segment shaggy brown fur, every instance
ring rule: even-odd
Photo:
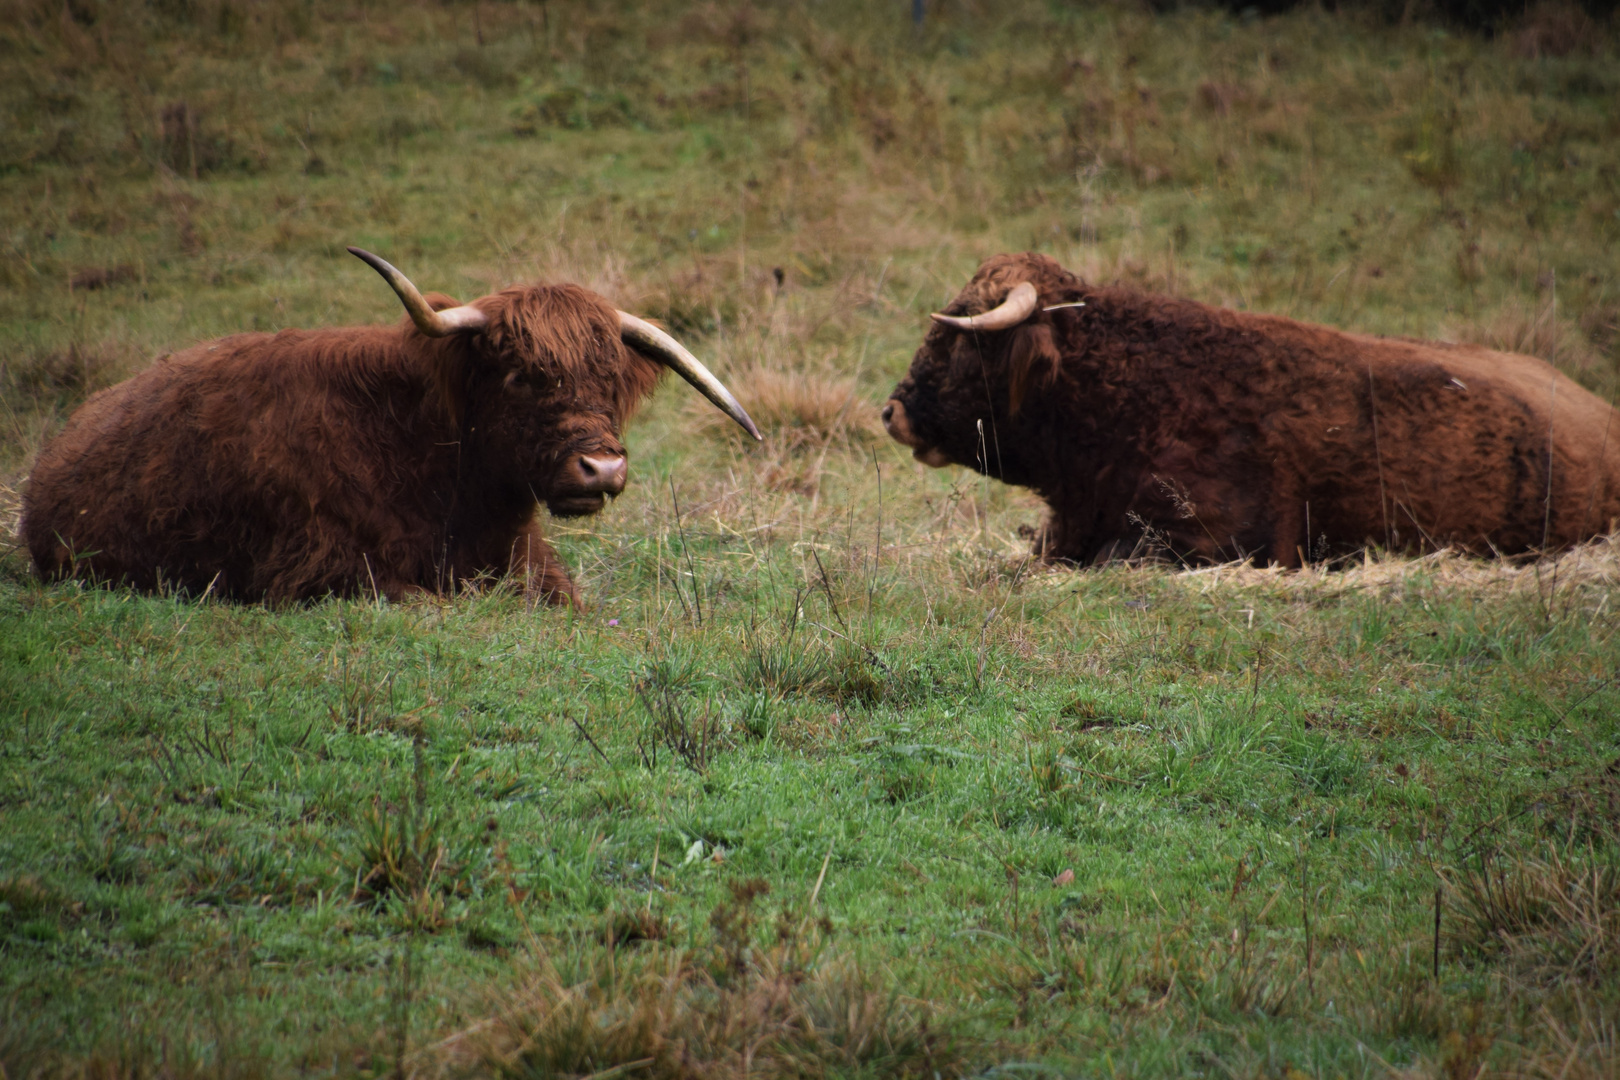
[[[531,594],[564,603],[577,601],[575,587],[539,528],[538,502],[563,515],[599,510],[604,496],[570,487],[568,464],[584,454],[625,456],[619,430],[665,369],[622,344],[617,313],[603,298],[573,285],[533,285],[508,289],[473,302],[490,317],[487,330],[433,339],[410,324],[233,335],[162,358],[141,374],[91,397],[39,456],[24,495],[23,532],[39,573],[48,577],[73,575],[148,589],[170,587],[246,600],[294,601],[334,593],[398,597],[417,590],[444,591],[473,576],[513,573]],[[429,294],[434,309],[455,306],[448,296]]]
[[[1540,360],[1476,347],[1373,337],[1120,288],[1089,286],[1041,254],[1018,254],[989,259],[946,311],[957,316],[995,308],[1019,280],[1036,285],[1042,307],[1084,300],[1085,307],[1041,311],[1009,331],[969,333],[935,324],[884,412],[890,432],[929,464],[957,463],[1037,491],[1052,511],[1036,550],[1049,557],[1089,563],[1130,552],[1149,534],[1183,557],[1215,561],[1251,556],[1286,566],[1371,544],[1409,549],[1450,545],[1483,555],[1565,547],[1611,529],[1620,514],[1620,420],[1615,410]]]

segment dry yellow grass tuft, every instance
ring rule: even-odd
[[[21,499],[20,483],[10,483],[0,480],[0,549],[21,545],[20,531]]]
[[[767,891],[761,881],[734,883],[735,900],[714,912],[716,946],[707,953],[646,943],[633,947],[599,949],[561,961],[543,953],[515,997],[495,1015],[419,1052],[417,1072],[456,1074],[487,1070],[501,1076],[618,1075],[623,1073],[660,1080],[792,1077],[821,1074],[828,1067],[893,1076],[935,1076],[959,1063],[948,1039],[930,1025],[934,1010],[928,1004],[884,992],[879,979],[849,958],[825,952],[822,926],[781,913],[775,941],[767,948],[754,945],[752,900]]]
[[[1610,1080],[1620,1075],[1620,1028],[1613,1017],[1582,1003],[1573,1010],[1574,1015],[1561,1019],[1544,1006],[1533,1025],[1534,1036],[1526,1040],[1529,1046],[1508,1068],[1481,1073],[1490,1080]]]
[[[1478,595],[1563,594],[1579,591],[1605,592],[1620,584],[1620,533],[1614,533],[1564,552],[1537,560],[1483,559],[1446,549],[1418,556],[1372,551],[1363,552],[1360,560],[1332,569],[1311,566],[1298,570],[1257,566],[1251,561],[1235,561],[1217,565],[1168,571],[1172,578],[1203,591],[1260,587],[1284,590],[1389,591],[1420,583]],[[1061,570],[1045,577],[1050,587],[1061,587],[1068,575],[1085,571]]]
[[[862,438],[880,438],[883,434],[876,407],[860,398],[854,378],[753,365],[732,375],[728,383],[766,435],[787,453],[852,442]],[[700,401],[690,406],[706,427],[725,428],[726,419]]]
[[[829,452],[838,452],[841,460],[850,451],[885,437],[876,407],[859,395],[856,378],[789,368],[773,368],[757,361],[727,375],[726,381],[760,428],[765,440],[754,456],[759,483],[771,491],[813,497],[817,495]],[[684,406],[690,419],[706,439],[735,434],[728,420],[708,403],[695,397]]]

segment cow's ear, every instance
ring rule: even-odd
[[[1016,417],[1028,392],[1037,386],[1048,387],[1056,380],[1060,359],[1052,335],[1050,325],[1030,321],[1014,331],[1009,356],[1009,415]]]

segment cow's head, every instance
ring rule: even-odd
[[[1056,376],[1060,364],[1048,312],[1057,307],[1077,305],[1082,283],[1045,255],[1028,253],[997,256],[987,261],[930,328],[909,369],[882,410],[883,423],[893,438],[911,448],[916,459],[931,466],[964,465],[1014,483],[1031,484],[1032,447],[1024,447],[1015,437],[1021,417],[1032,410],[1031,402]]]
[[[758,430],[729,390],[685,348],[655,325],[616,309],[601,296],[573,284],[514,286],[461,306],[439,293],[425,298],[401,272],[377,256],[351,246],[348,250],[380,272],[401,299],[417,334],[442,340],[434,351],[442,396],[464,424],[463,440],[505,448],[513,455],[513,483],[524,485],[557,516],[578,516],[597,512],[625,487],[628,461],[620,430],[666,368],[675,371],[758,440]]]

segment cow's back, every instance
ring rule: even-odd
[[[1337,544],[1456,545],[1484,554],[1573,545],[1620,519],[1620,413],[1541,359],[1475,347],[1362,334],[1112,287],[1090,295],[1106,332],[1082,335],[1078,318],[1066,352],[1078,385],[1115,387],[1106,413],[1126,418],[1144,445],[1142,464],[1124,494],[1138,514],[1148,508],[1186,548],[1218,559],[1233,547],[1289,562],[1324,535]]]
[[[327,493],[312,486],[335,474],[358,486],[373,480],[362,465],[343,469],[343,459],[375,457],[383,448],[355,449],[370,433],[390,430],[365,418],[368,395],[386,396],[389,388],[369,385],[402,378],[388,344],[399,341],[397,330],[294,331],[234,335],[166,356],[124,382],[91,396],[39,454],[24,494],[23,533],[38,570],[49,577],[88,568],[96,577],[149,589],[167,584],[253,599],[275,592],[276,578],[296,579],[300,562],[320,562],[319,539],[298,535],[297,525]]]
[[[1298,471],[1298,483],[1282,485],[1291,497],[1314,498],[1322,519],[1333,513],[1377,524],[1367,537],[1380,542],[1454,544],[1483,553],[1569,545],[1607,528],[1620,513],[1620,415],[1609,405],[1541,359],[1479,347],[1357,334],[1265,316],[1238,316],[1257,331],[1266,348],[1289,356],[1287,378],[1271,377],[1277,395],[1264,406],[1288,417],[1273,448],[1282,472]]]

